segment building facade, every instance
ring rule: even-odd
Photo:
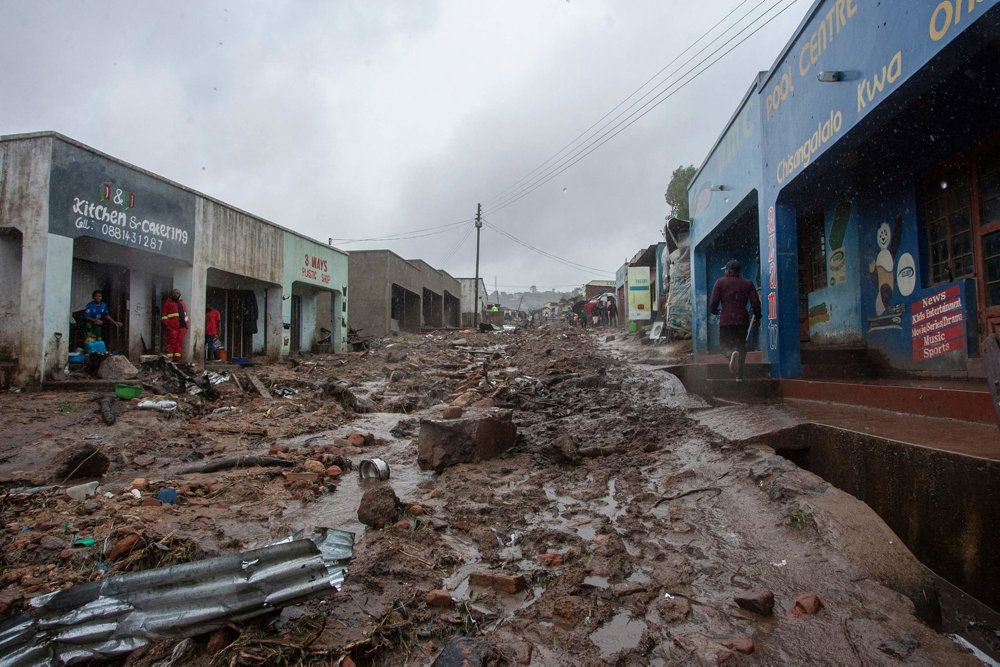
[[[860,346],[886,371],[921,374],[981,375],[979,342],[1000,323],[1000,102],[1000,10],[997,0],[886,1],[824,0],[816,2],[769,72],[758,76],[688,190],[692,215],[694,336],[696,353],[712,351],[716,327],[707,313],[707,298],[727,259],[736,258],[743,264],[743,275],[759,284],[764,308],[760,345],[776,376],[801,375],[803,347]]]
[[[82,343],[78,314],[90,300],[93,290],[101,290],[113,316],[123,327],[104,326],[107,348],[137,361],[142,354],[163,352],[165,339],[159,312],[171,289],[180,289],[189,321],[182,359],[202,363],[206,305],[218,309],[222,316],[220,336],[231,358],[259,355],[274,361],[296,349],[309,349],[318,338],[321,325],[331,332],[335,349],[346,345],[347,254],[268,222],[52,132],[0,137],[0,278],[5,289],[0,306],[6,315],[0,323],[0,362],[13,366],[13,383],[34,386],[67,364],[68,354]],[[322,323],[316,321],[316,301],[320,294],[331,300],[339,317]]]

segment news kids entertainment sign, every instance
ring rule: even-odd
[[[193,263],[195,200],[194,194],[151,176],[63,141],[55,140],[53,149],[51,174],[49,232],[72,238],[85,236]]]
[[[913,302],[910,307],[912,354],[914,361],[925,361],[966,347],[966,329],[964,313],[959,285],[954,285]]]

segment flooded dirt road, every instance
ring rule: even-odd
[[[933,617],[937,594],[924,569],[869,507],[775,454],[764,438],[723,438],[708,419],[694,419],[708,404],[684,393],[676,378],[654,370],[660,352],[561,325],[503,333],[446,333],[391,339],[366,354],[306,356],[287,364],[252,369],[273,395],[264,399],[244,382],[218,384],[219,397],[182,395],[173,414],[129,407],[109,426],[93,413],[97,393],[57,392],[1,396],[0,481],[10,490],[3,503],[3,614],[8,617],[42,593],[106,576],[252,548],[314,525],[356,532],[355,558],[340,592],[198,638],[191,664],[430,664],[454,636],[471,636],[482,659],[469,664],[865,664],[980,664],[964,647],[919,620]],[[426,472],[417,465],[420,418],[440,418],[446,405],[511,410],[518,433],[513,448],[496,458]],[[67,450],[95,441],[109,461],[99,494],[77,502],[58,489],[26,492],[23,487],[64,482],[56,473]],[[358,509],[366,489],[388,483],[401,501],[395,521],[378,530],[359,522]],[[151,642],[124,659],[131,665],[168,660],[177,640]],[[288,465],[193,470],[243,454],[284,459]],[[387,483],[358,479],[357,465],[372,456],[386,460],[392,472]],[[165,487],[180,492],[176,505],[149,500]],[[112,557],[116,544],[135,533],[138,546]],[[72,547],[79,535],[95,540],[92,547]],[[345,380],[350,395],[332,386]]]

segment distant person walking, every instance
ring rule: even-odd
[[[206,308],[204,336],[205,334],[205,348],[207,361],[213,361],[217,360],[218,356],[216,345],[216,340],[219,333],[219,327],[221,316],[219,311],[208,304]]]
[[[166,355],[169,360],[180,363],[184,339],[188,326],[187,307],[181,299],[181,292],[177,289],[173,289],[170,297],[163,305],[161,311],[161,322],[166,328]]]
[[[618,312],[615,300],[609,300],[607,309],[608,319],[610,326],[618,326]]]
[[[729,357],[729,370],[739,381],[743,381],[747,339],[750,323],[747,307],[748,302],[754,318],[754,328],[760,327],[761,305],[754,282],[740,277],[741,265],[738,260],[730,260],[725,266],[725,277],[718,279],[713,288],[710,304],[710,313],[714,315],[721,313],[719,321],[719,336],[722,349]]]

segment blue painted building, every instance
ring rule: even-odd
[[[791,377],[802,374],[801,351],[807,346],[861,346],[888,372],[980,374],[979,341],[1000,323],[1000,0],[817,0],[769,72],[758,76],[690,186],[695,351],[701,354],[715,349],[716,326],[707,313],[708,294],[728,258],[742,261],[745,275],[759,285],[765,313],[760,345],[776,376]]]

